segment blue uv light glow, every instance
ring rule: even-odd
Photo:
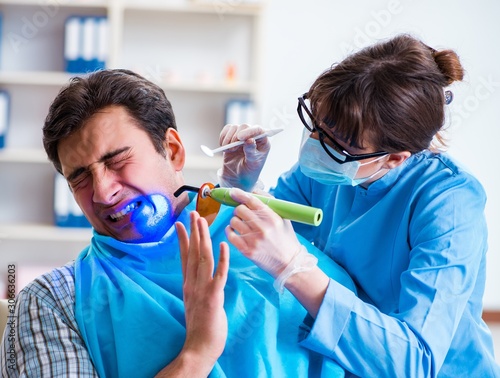
[[[132,242],[140,243],[155,242],[160,240],[173,225],[175,221],[175,219],[170,201],[163,195],[159,194],[153,194],[145,197],[141,200],[141,206],[135,210],[131,218],[131,221],[134,225],[138,233],[142,236]]]

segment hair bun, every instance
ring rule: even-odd
[[[452,50],[443,50],[439,51],[433,51],[433,57],[439,69],[446,79],[447,85],[449,85],[455,81],[461,81],[464,76],[464,70],[460,62],[458,55]]]

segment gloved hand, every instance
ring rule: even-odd
[[[251,260],[258,266],[276,278],[301,250],[301,245],[297,238],[290,221],[283,219],[260,200],[241,190],[235,188],[230,191],[231,198],[242,204],[235,208],[233,217],[226,229],[227,238],[241,253]]]
[[[219,173],[219,184],[223,187],[236,187],[248,191],[252,191],[259,177],[270,150],[270,143],[267,137],[256,140],[252,138],[266,131],[260,126],[250,126],[246,124],[238,125],[228,124],[221,130],[219,141],[221,146],[237,141],[243,140],[246,141],[244,145],[233,148],[224,152],[223,168]]]

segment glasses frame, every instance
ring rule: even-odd
[[[318,126],[312,113],[305,103],[307,97],[307,93],[298,98],[297,112],[300,119],[306,129],[311,132],[317,132],[319,137],[320,143],[327,154],[338,163],[341,164],[353,161],[357,161],[367,159],[367,158],[378,157],[389,154],[387,153],[389,152],[381,151],[363,154],[352,154],[347,151],[333,138]],[[305,111],[313,124],[312,128],[308,125],[303,113]],[[341,159],[330,151],[329,147],[334,149],[345,159]],[[331,145],[325,142],[326,137]]]

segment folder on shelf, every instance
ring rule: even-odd
[[[0,14],[0,64],[2,60],[2,56],[1,54],[2,50],[2,46],[3,26],[3,15],[1,11]],[[1,64],[0,67],[1,69]]]
[[[108,20],[105,16],[101,17],[98,17],[96,21],[97,27],[96,25],[97,31],[96,33],[97,37],[97,44],[96,48],[97,60],[97,64],[103,68],[105,68],[107,57],[108,59],[109,43]]]
[[[85,73],[94,71],[105,68],[108,51],[108,21],[106,16],[71,16],[66,20],[65,29],[64,56],[66,64],[66,71],[70,73]]]
[[[244,123],[251,124],[255,123],[255,110],[253,102],[250,100],[233,99],[228,101],[227,102],[225,108],[225,124],[242,124]]]
[[[9,123],[10,103],[10,97],[7,91],[0,90],[0,149],[6,147],[6,140]]]
[[[54,211],[55,225],[61,227],[92,227],[85,217],[75,200],[68,186],[66,179],[61,174],[57,173],[55,175],[54,190]]]

